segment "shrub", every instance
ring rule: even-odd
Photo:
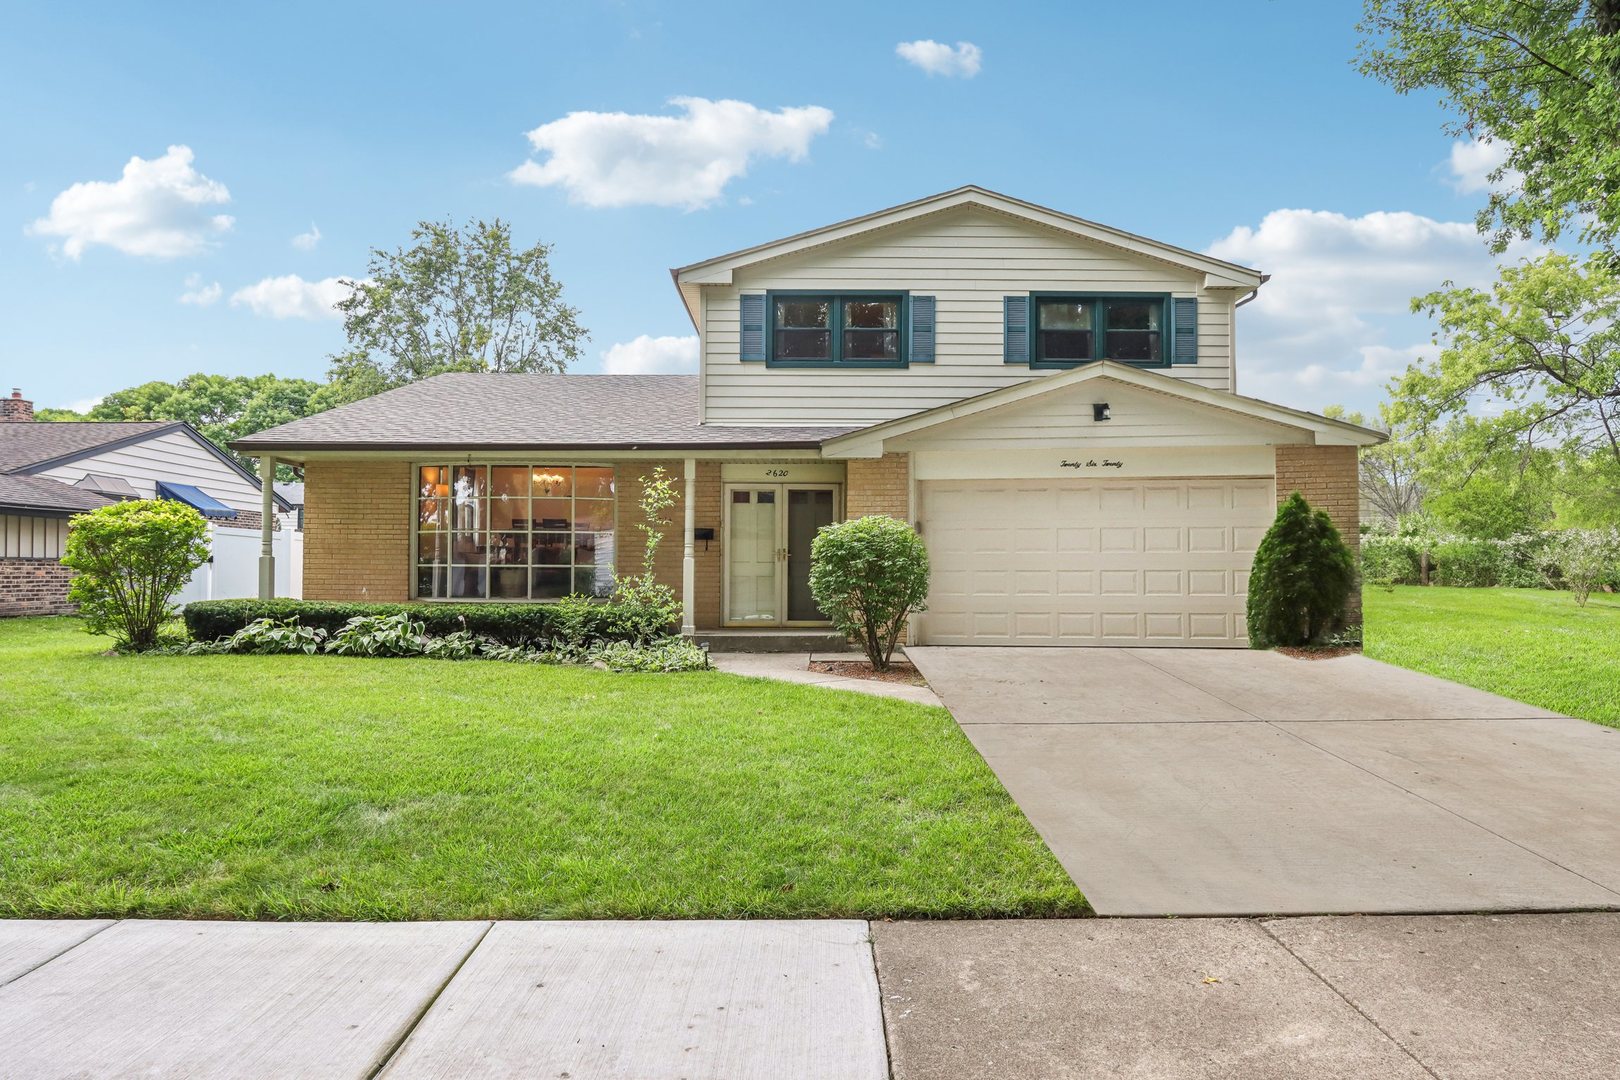
[[[859,640],[875,670],[886,670],[907,617],[924,609],[929,583],[929,560],[922,539],[910,526],[889,516],[875,515],[823,527],[813,541],[809,584],[814,600],[838,630]]]
[[[341,655],[369,657],[400,657],[425,655],[428,648],[428,639],[422,623],[411,619],[406,612],[389,615],[358,616],[350,620],[326,642],[325,651]]]
[[[1455,538],[1441,541],[1433,546],[1434,571],[1431,579],[1436,585],[1461,587],[1493,587],[1499,583],[1503,571],[1504,553],[1501,541]]]
[[[1297,490],[1280,507],[1274,522],[1257,549],[1250,578],[1247,597],[1248,638],[1252,648],[1314,644],[1340,625],[1354,581],[1354,559],[1326,513],[1312,509]]]
[[[77,572],[69,587],[68,598],[78,605],[89,632],[110,634],[120,647],[140,651],[155,648],[163,624],[175,614],[171,599],[209,556],[207,522],[194,508],[170,500],[139,500],[112,504],[73,518],[61,563]]]
[[[323,629],[301,626],[296,619],[273,619],[266,618],[256,620],[230,637],[206,644],[204,649],[192,649],[187,651],[208,651],[226,653],[265,654],[280,654],[299,653],[314,655],[320,651],[328,636]]]
[[[631,626],[642,625],[636,617],[628,617],[611,602],[594,602],[582,597],[576,605],[564,600],[554,604],[355,603],[286,599],[262,600],[251,599],[200,601],[186,605],[183,614],[187,629],[195,640],[210,640],[227,637],[259,618],[295,619],[302,625],[335,633],[355,617],[406,614],[432,636],[444,636],[461,630],[513,646],[544,644],[564,638],[581,642],[624,640]]]
[[[590,659],[614,672],[677,672],[707,670],[711,667],[707,651],[697,644],[679,637],[669,637],[657,642],[638,645],[625,642],[617,642],[601,646],[591,652]]]
[[[1380,585],[1411,585],[1419,583],[1421,570],[1420,553],[1410,538],[1383,534],[1372,533],[1363,537],[1360,549],[1362,577],[1364,581]]]
[[[613,634],[601,639],[645,643],[667,636],[680,623],[683,612],[681,602],[672,589],[656,580],[656,555],[670,521],[664,516],[676,501],[674,485],[662,466],[658,466],[647,476],[641,478],[642,489],[638,502],[642,520],[636,526],[643,534],[644,542],[641,573],[617,580],[613,600]]]
[[[1611,583],[1620,568],[1620,529],[1572,529],[1563,531],[1550,542],[1549,554],[1563,581],[1570,590],[1578,606],[1584,607],[1592,591],[1597,587]]]

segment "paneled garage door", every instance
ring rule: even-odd
[[[929,644],[1238,646],[1245,643],[1245,590],[1254,552],[1275,514],[1272,478],[1141,481],[927,481],[920,484],[922,529],[933,569],[929,608],[921,624],[921,639]]]

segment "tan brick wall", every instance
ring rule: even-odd
[[[660,463],[674,483],[677,499],[666,515],[668,524],[658,551],[655,568],[658,580],[679,593],[682,585],[684,512],[684,464],[683,460],[619,462],[616,475],[617,517],[616,549],[618,573],[626,575],[640,573],[645,536],[637,526],[644,520],[639,505],[643,482]],[[698,629],[715,629],[720,626],[723,535],[721,495],[721,467],[719,462],[699,462],[696,470],[695,528],[713,528],[716,539],[695,544],[695,623]]]
[[[870,515],[886,515],[909,522],[909,455],[902,453],[890,453],[876,459],[852,459],[847,462],[845,518],[851,520]]]
[[[310,599],[381,602],[397,602],[409,599],[410,575],[410,529],[413,517],[411,465],[402,461],[313,461],[305,466],[305,531],[303,596]]]
[[[1277,500],[1279,505],[1295,491],[1299,491],[1313,508],[1326,511],[1353,552],[1359,551],[1360,504],[1358,478],[1358,449],[1353,446],[1318,446],[1278,445],[1275,450]],[[1353,624],[1361,622],[1361,598],[1358,584],[1350,599],[1347,621]]]
[[[67,600],[67,592],[74,573],[53,558],[0,558],[0,617],[69,614],[77,610],[75,605]]]

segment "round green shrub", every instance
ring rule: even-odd
[[[171,600],[210,555],[206,520],[194,508],[172,500],[133,500],[107,506],[73,517],[61,562],[75,572],[67,597],[77,605],[89,632],[111,635],[120,647],[142,652],[157,647],[160,629],[175,613]]]
[[[929,582],[929,560],[922,538],[907,523],[882,515],[874,515],[823,527],[813,541],[809,586],[817,605],[838,630],[858,640],[876,670],[887,670],[900,634],[910,614],[924,610]]]
[[[1249,645],[1256,648],[1305,645],[1318,642],[1340,627],[1355,577],[1354,559],[1326,512],[1313,510],[1297,490],[1281,505],[1274,522],[1256,551],[1247,594],[1247,618]]]

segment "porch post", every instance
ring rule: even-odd
[[[273,488],[277,463],[274,457],[265,454],[259,458],[259,468],[261,483],[261,552],[259,560],[259,598],[267,600],[275,597],[275,559],[273,545],[274,505]]]
[[[682,618],[681,635],[692,638],[695,634],[695,504],[697,463],[695,458],[686,458],[685,463],[682,587]]]

